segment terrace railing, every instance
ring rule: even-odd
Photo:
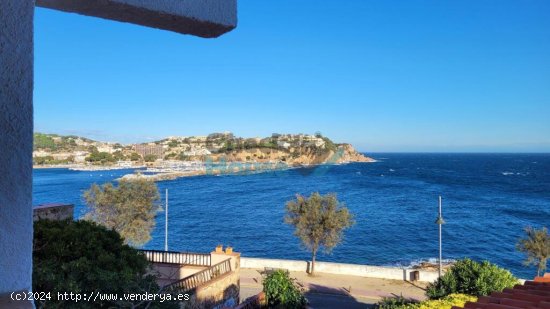
[[[211,266],[211,258],[210,254],[199,253],[179,252],[168,251],[150,250],[141,250],[145,255],[148,261],[155,263],[178,264],[182,265],[199,266],[203,266],[207,267]]]
[[[206,269],[182,279],[171,284],[167,288],[171,290],[176,290],[184,293],[193,292],[196,288],[213,280],[223,275],[232,271],[231,264],[231,257]]]

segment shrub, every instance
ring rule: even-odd
[[[294,280],[290,278],[287,272],[281,270],[277,270],[267,276],[263,281],[263,290],[265,294],[269,308],[285,308],[292,309],[303,308],[306,304],[306,300],[299,289],[295,284]]]
[[[144,157],[144,161],[147,162],[153,162],[159,158],[155,155],[147,155]]]
[[[381,301],[377,303],[375,307],[381,309],[389,309],[410,308],[415,308],[414,306],[418,304],[418,302],[412,299],[410,299],[406,298],[401,295],[402,296],[390,297],[384,297]]]
[[[505,288],[512,287],[519,282],[509,271],[499,267],[486,261],[480,263],[469,259],[464,259],[458,261],[440,278],[435,282],[428,285],[426,295],[432,299],[437,299],[453,293],[460,293],[478,296],[485,296],[495,291],[501,291]]]
[[[376,305],[377,308],[384,309],[449,309],[455,306],[460,307],[464,307],[466,302],[474,302],[478,299],[474,296],[462,294],[451,294],[447,296],[440,299],[434,300],[429,300],[421,302],[420,303],[410,299],[407,299],[401,296],[399,297],[385,298]]]
[[[100,300],[75,302],[56,297],[58,292],[63,293],[67,292],[78,293],[116,293],[120,295],[124,293],[158,293],[159,289],[154,276],[147,274],[149,264],[144,255],[135,249],[123,244],[122,239],[118,233],[88,221],[58,221],[40,220],[34,223],[33,258],[33,291],[51,292],[51,300],[37,303],[37,307],[59,308],[146,308],[147,302],[119,300]],[[153,302],[151,308],[177,308],[177,304]]]

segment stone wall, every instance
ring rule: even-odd
[[[204,285],[197,288],[195,296],[197,301],[201,302],[207,308],[221,309],[227,307],[231,308],[239,304],[240,282],[240,270],[235,270],[225,274],[211,281]]]
[[[73,219],[74,213],[74,205],[70,204],[44,204],[46,205],[41,205],[33,207],[33,222],[41,219],[56,220],[62,220]]]

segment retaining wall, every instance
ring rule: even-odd
[[[438,276],[438,272],[420,270],[409,268],[387,267],[352,264],[325,262],[316,261],[315,266],[315,271],[326,273],[357,276],[375,278],[399,280],[412,280],[412,272],[419,271],[419,281],[430,282],[437,280]],[[275,259],[255,258],[241,257],[241,268],[252,268],[261,269],[266,267],[287,269],[290,271],[309,271],[309,261],[289,260]]]

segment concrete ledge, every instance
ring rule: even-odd
[[[74,211],[74,205],[70,204],[57,204],[54,203],[50,204],[46,204],[35,206],[33,209],[33,221],[44,219],[53,220],[65,220],[69,219],[72,220]]]
[[[126,22],[207,38],[217,37],[235,28],[237,24],[237,0],[114,0],[36,0],[37,6],[85,15]]]
[[[410,280],[412,271],[419,271],[419,281],[426,282],[433,282],[439,277],[437,272],[395,267],[371,266],[367,265],[339,263],[323,262],[317,261],[315,264],[315,271],[332,274],[358,276],[362,277],[386,279],[399,280]],[[309,268],[309,261],[255,258],[241,257],[241,268],[247,268],[262,269],[266,267],[281,268],[291,271],[299,271],[306,272]]]
[[[245,257],[241,257],[241,268],[249,268],[262,269],[266,267],[277,268],[282,268],[287,269],[290,271],[301,271],[306,272],[308,269],[308,262],[306,261],[289,260],[277,259],[253,258]]]

